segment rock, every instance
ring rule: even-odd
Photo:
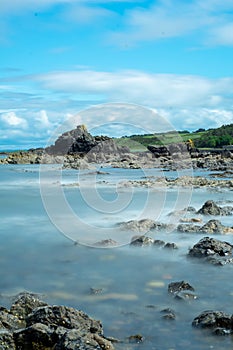
[[[162,310],[159,312],[163,313],[163,314],[162,318],[168,320],[174,320],[176,319],[176,315],[174,310],[169,308],[167,308]]]
[[[143,219],[139,220],[131,220],[126,222],[122,222],[117,225],[123,230],[127,230],[139,232],[147,232],[151,230],[156,231],[162,231],[171,230],[172,227],[173,229],[173,225],[157,222],[151,219]]]
[[[168,286],[168,292],[171,294],[176,294],[180,292],[181,291],[187,291],[187,290],[191,291],[195,291],[195,290],[188,282],[182,281],[180,282],[171,282]]]
[[[89,350],[99,350],[103,349],[114,350],[112,343],[104,337],[101,323],[91,318],[83,312],[70,307],[62,306],[50,306],[42,301],[33,294],[25,293],[19,295],[9,310],[2,308],[0,310],[0,349],[37,350],[65,350],[74,350],[78,349]]]
[[[195,291],[193,287],[187,282],[183,281],[179,282],[173,282],[168,285],[168,292],[173,295],[175,299],[182,300],[190,300],[197,299],[197,295],[193,293]]]
[[[128,337],[129,342],[132,343],[140,343],[144,341],[144,337],[140,334],[135,334],[137,335],[132,335]]]
[[[219,207],[213,200],[210,200],[206,201],[202,207],[202,208],[199,209],[197,213],[199,214],[208,215],[212,215],[216,216],[221,215],[232,215],[233,209],[233,207],[229,206],[225,207]]]
[[[105,248],[111,247],[109,248],[114,247],[115,247],[119,245],[120,244],[116,241],[112,239],[105,239],[100,241],[99,241],[93,244],[95,245],[93,246]]]
[[[201,227],[197,225],[189,224],[179,224],[177,227],[177,231],[183,233],[196,233],[200,232],[200,229]]]
[[[156,240],[158,239],[154,240],[154,244],[153,242],[154,246],[161,247],[165,246],[166,243],[162,240]]]
[[[19,293],[11,306],[10,310],[11,314],[12,314],[16,316],[20,319],[25,320],[25,319],[32,311],[34,309],[41,306],[45,306],[48,305],[48,304],[41,300],[37,294],[27,293]]]
[[[142,246],[140,247],[146,246],[150,246],[154,244],[154,240],[150,237],[146,236],[134,236],[131,241],[130,245],[137,246]]]
[[[213,264],[222,265],[233,262],[232,256],[232,252],[233,248],[231,244],[226,242],[223,242],[219,240],[207,237],[205,237],[202,239],[189,250],[188,256],[194,257],[203,258],[207,261]]]
[[[223,225],[222,225],[220,221],[216,220],[209,220],[205,225],[200,228],[200,232],[212,234],[214,233],[221,234],[225,233],[227,228]]]
[[[0,349],[3,350],[14,350],[16,349],[13,337],[13,334],[7,331],[1,330],[0,333]]]
[[[169,242],[165,244],[164,247],[164,248],[169,249],[178,249],[178,247],[175,243],[171,243]]]
[[[233,316],[220,311],[204,311],[193,320],[192,324],[194,327],[207,328],[211,329],[214,334],[219,335],[224,335],[231,334],[233,331]]]
[[[220,221],[216,220],[209,220],[207,223],[202,226],[195,225],[191,224],[181,224],[177,226],[177,230],[178,232],[187,233],[199,233],[218,234],[229,234],[233,233],[233,228],[222,225]]]

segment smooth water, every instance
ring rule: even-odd
[[[191,328],[192,320],[201,312],[208,309],[219,310],[233,314],[233,286],[232,282],[233,266],[229,265],[221,267],[208,265],[192,259],[188,259],[186,255],[190,247],[205,235],[198,234],[164,233],[154,233],[151,237],[178,244],[179,250],[168,250],[148,247],[142,248],[133,247],[125,244],[116,248],[100,249],[77,244],[65,237],[50,220],[43,205],[39,184],[39,167],[34,165],[28,166],[6,166],[0,167],[0,235],[1,239],[0,250],[0,305],[10,306],[10,297],[25,290],[41,294],[46,301],[53,304],[62,304],[83,310],[91,316],[102,321],[105,334],[125,341],[115,345],[116,349],[168,350],[177,349],[233,349],[233,340],[232,336],[220,337],[212,336],[208,332]],[[74,170],[67,170],[62,172],[61,180],[65,197],[68,204],[82,221],[88,224],[89,230],[76,233],[77,237],[85,242],[86,236],[97,241],[107,237],[98,236],[100,231],[109,230],[109,238],[111,238],[117,223],[127,220],[137,219],[139,212],[143,212],[148,195],[146,189],[135,189],[131,195],[130,189],[115,186],[120,180],[141,179],[144,175],[140,170],[102,169],[110,173],[95,176],[89,171],[81,171],[83,187],[71,186],[80,180],[80,174]],[[206,200],[212,199],[232,206],[233,198],[232,191],[224,190],[216,191],[205,189],[185,189],[180,196],[175,188],[152,190],[150,194],[150,207],[145,213],[166,223],[172,220],[167,214],[175,209],[180,209],[184,203],[199,209]],[[185,302],[176,300],[167,293],[168,283],[182,280],[188,281],[195,289],[199,299]],[[104,204],[109,203],[109,210],[93,206],[92,197],[96,195],[93,188],[104,198]],[[161,310],[170,307],[176,312],[176,320],[166,320],[162,318]],[[139,344],[128,344],[125,338],[135,334],[142,334],[146,340]],[[175,177],[177,173],[150,170],[151,175],[158,176]],[[125,207],[111,210],[120,193],[123,203],[129,203]],[[232,217],[220,217],[221,223],[232,226]],[[47,175],[55,182],[53,166],[47,166]],[[94,295],[90,294],[90,288],[102,288],[102,293]],[[233,237],[216,235],[215,237],[233,243]],[[59,211],[59,202],[54,204],[54,209]],[[210,176],[208,172],[204,172],[200,175]],[[48,183],[48,197],[51,196]],[[61,219],[66,220],[60,212]],[[93,235],[89,237],[91,231]]]

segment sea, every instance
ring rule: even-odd
[[[233,336],[213,336],[210,331],[192,328],[192,320],[204,310],[218,310],[233,314],[233,265],[213,266],[197,259],[188,258],[187,253],[191,247],[206,235],[195,233],[179,233],[172,229],[162,232],[134,232],[120,229],[120,223],[132,220],[151,219],[165,223],[177,224],[186,213],[184,209],[191,206],[197,210],[208,200],[215,200],[220,206],[233,205],[233,192],[226,188],[156,187],[129,186],[129,181],[141,181],[164,177],[171,179],[185,175],[211,177],[211,171],[165,171],[161,169],[116,169],[104,167],[85,170],[63,170],[60,165],[0,165],[0,262],[0,305],[9,307],[15,295],[24,291],[36,293],[48,303],[70,306],[82,310],[90,316],[103,322],[104,335],[122,340],[114,345],[116,349],[164,350],[233,349]],[[194,287],[197,298],[190,300],[178,300],[168,293],[169,282],[186,281]],[[152,247],[136,247],[129,244],[137,234],[145,234],[153,238],[175,243],[179,249],[168,249]],[[175,320],[164,319],[162,309],[173,309],[176,316]],[[233,244],[233,235],[216,235],[214,237]],[[133,335],[142,335],[144,341],[132,344],[128,338]],[[220,217],[221,223],[232,227],[232,216]],[[202,217],[204,223],[210,218]]]

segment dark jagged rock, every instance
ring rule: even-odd
[[[51,154],[61,154],[63,155],[76,152],[81,153],[86,153],[90,151],[91,149],[97,145],[97,142],[93,136],[89,133],[84,125],[80,125],[75,129],[64,133],[60,136],[58,138],[55,142],[55,144],[51,146],[46,148],[46,153]]]
[[[173,295],[175,299],[182,300],[192,300],[197,299],[197,295],[195,294],[194,293],[195,289],[187,282],[183,281],[179,282],[173,282],[168,285],[168,292]]]
[[[1,329],[0,334],[0,349],[3,350],[14,350],[16,349],[13,337],[13,334],[7,331]]]
[[[202,258],[211,263],[217,265],[223,265],[227,263],[233,263],[232,254],[233,247],[230,243],[221,241],[213,238],[205,237],[202,239],[189,250],[188,256],[194,257],[197,258]]]
[[[48,305],[48,304],[41,300],[38,296],[39,295],[28,293],[20,293],[14,301],[10,309],[11,314],[12,314],[23,320],[32,312],[35,308]]]
[[[195,290],[189,283],[184,281],[179,281],[181,282],[171,282],[168,286],[168,292],[171,294],[176,294],[180,292],[181,291],[187,291],[187,290],[191,291],[195,291]]]
[[[225,335],[232,334],[233,332],[233,316],[221,311],[204,311],[193,320],[192,324],[194,327],[207,328],[211,329],[214,334],[219,335]]]
[[[66,132],[59,136],[54,145],[47,147],[45,150],[47,154],[58,155],[76,154],[85,155],[90,152],[88,161],[94,160],[95,162],[99,159],[104,160],[105,156],[111,154],[111,155],[118,154],[123,154],[130,151],[127,147],[122,147],[117,145],[114,140],[106,136],[93,136],[89,133],[84,125],[79,125],[74,129]]]
[[[83,312],[70,307],[60,306],[51,306],[43,302],[34,295],[27,293],[19,295],[12,306],[10,310],[3,308],[0,309],[0,349],[35,350],[74,350],[78,349],[89,350],[99,350],[103,349],[114,350],[112,343],[104,337],[101,323],[91,318]]]
[[[221,215],[232,215],[233,209],[233,207],[229,206],[225,207],[219,207],[213,200],[210,200],[206,201],[202,207],[202,208],[199,209],[197,213],[199,214],[208,215],[212,215],[216,216]]]

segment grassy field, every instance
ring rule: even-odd
[[[123,137],[116,140],[119,145],[129,147],[131,151],[144,151],[146,150],[148,145],[165,146],[174,143],[179,143],[188,141],[190,138],[193,142],[195,147],[195,140],[201,139],[199,138],[207,133],[207,131],[196,132],[190,133],[181,132],[181,133],[173,131],[174,132],[161,133],[157,133],[149,135],[134,135],[127,137]]]

